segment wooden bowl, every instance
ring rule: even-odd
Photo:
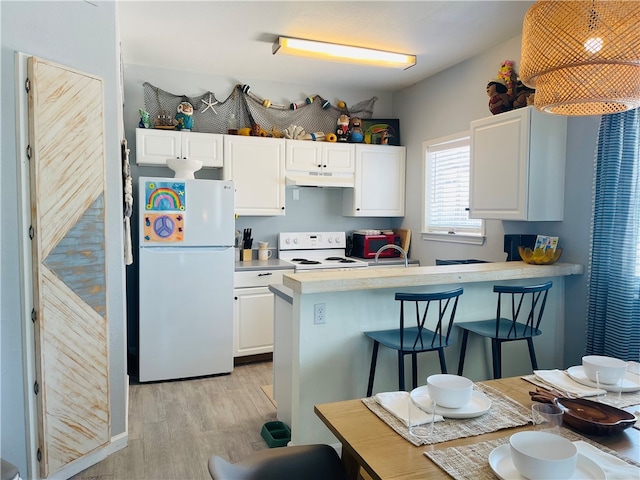
[[[592,435],[601,436],[612,435],[634,425],[637,420],[636,416],[621,409],[605,404],[582,398],[575,399],[557,396],[552,392],[538,390],[537,392],[530,392],[532,400],[547,403],[554,403],[563,410],[563,423],[578,431]]]

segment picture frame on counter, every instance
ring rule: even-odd
[[[399,146],[401,145],[400,140],[399,119],[362,119],[362,129],[364,133],[364,143],[369,144],[376,144],[381,145],[385,144]]]

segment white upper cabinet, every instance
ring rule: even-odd
[[[286,168],[288,183],[293,184],[315,185],[320,186],[353,186],[353,179],[355,168],[355,144],[324,142],[319,142],[304,140],[286,140]]]
[[[236,214],[250,216],[266,216],[285,215],[285,143],[283,139],[278,139],[246,136],[224,135],[224,157],[223,180],[233,180],[235,184],[235,206]]]
[[[545,114],[532,107],[526,107],[471,122],[470,205],[470,218],[537,221],[558,221],[563,220],[566,135],[567,117]]]
[[[348,216],[377,217],[399,217],[404,216],[405,206],[405,184],[406,152],[405,147],[355,144],[355,183],[353,188],[344,188],[343,193],[343,215]]]
[[[136,133],[136,164],[143,165],[166,166],[167,159],[175,158],[195,160],[203,161],[203,167],[223,167],[223,135],[215,134],[155,129],[145,129],[137,128]]]

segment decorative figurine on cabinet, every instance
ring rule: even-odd
[[[150,114],[146,111],[142,109],[139,109],[140,117],[140,121],[138,125],[139,128],[144,128],[148,129],[151,128]]]
[[[501,79],[493,79],[488,82],[486,89],[487,94],[490,98],[489,103],[489,109],[493,115],[508,111],[512,109],[507,92],[507,84]]]
[[[357,117],[352,117],[350,120],[350,124],[349,128],[350,130],[350,134],[349,141],[353,143],[362,143],[364,140],[364,135],[363,131],[361,127],[361,119]]]
[[[510,60],[505,60],[501,65],[497,78],[503,80],[507,88],[507,94],[511,103],[516,98],[517,92],[517,75],[514,68],[514,62]]]
[[[178,130],[182,130],[189,131],[193,129],[193,107],[190,103],[185,101],[180,103],[177,108],[177,113],[175,117],[176,121],[176,126]]]
[[[516,97],[513,103],[513,109],[520,108],[533,104],[533,98],[536,90],[525,85],[519,80],[516,85]]]
[[[345,114],[341,114],[337,120],[337,125],[336,134],[338,142],[347,142],[349,139],[349,117]]]

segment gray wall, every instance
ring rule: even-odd
[[[122,210],[119,125],[121,116],[119,84],[117,19],[116,4],[112,2],[98,2],[96,6],[86,2],[14,2],[0,1],[2,41],[2,67],[1,88],[2,110],[1,142],[2,160],[0,165],[1,243],[1,366],[1,450],[3,458],[16,464],[25,479],[27,474],[27,456],[25,410],[25,394],[31,390],[24,383],[25,375],[23,364],[23,324],[30,326],[31,322],[22,317],[20,306],[18,204],[15,114],[15,74],[14,55],[16,51],[36,56],[102,77],[104,81],[107,169],[107,228],[110,234],[106,252],[107,264],[107,306],[109,317],[111,410],[111,432],[114,436],[125,432],[126,385],[125,366],[124,271],[122,257]]]
[[[488,80],[495,77],[502,61],[507,59],[516,61],[516,72],[520,64],[521,37],[518,36],[424,81],[396,93],[393,98],[394,116],[401,119],[403,141],[407,144],[407,212],[402,226],[420,232],[422,209],[422,145],[424,141],[468,130],[470,121],[490,115],[485,87]],[[477,258],[496,261],[505,259],[502,236],[506,233],[525,233],[557,235],[564,250],[562,261],[582,264],[586,267],[588,263],[589,229],[591,214],[591,198],[595,150],[600,116],[568,118],[564,222],[523,222],[486,220],[486,242],[480,246],[421,240],[415,233],[412,242],[412,256],[419,259],[422,265],[433,265],[436,258]],[[585,348],[586,296],[586,275],[566,278],[564,367],[579,364]],[[553,322],[554,318],[546,318],[544,322]]]

